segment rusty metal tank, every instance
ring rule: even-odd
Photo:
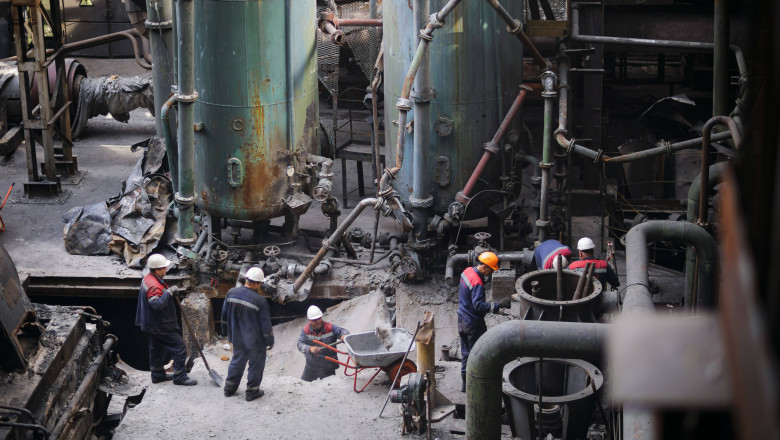
[[[315,0],[297,0],[293,3],[275,0],[232,1],[204,0],[195,3],[196,28],[195,35],[195,88],[199,95],[195,105],[195,178],[196,204],[207,212],[218,217],[257,221],[283,216],[287,209],[284,200],[298,184],[307,193],[309,180],[299,180],[304,171],[306,154],[318,152],[318,102],[315,28]]]
[[[430,106],[430,126],[412,128],[429,130],[430,145],[426,145],[425,185],[433,196],[433,209],[437,212],[445,212],[457,193],[463,188],[483,153],[483,144],[491,139],[519,91],[518,87],[522,81],[522,46],[516,37],[507,32],[506,26],[486,1],[463,1],[448,15],[442,28],[436,30],[429,46],[430,55],[431,83],[436,92]],[[405,77],[417,45],[416,38],[420,29],[415,29],[412,2],[405,0],[386,0],[383,4],[384,23],[385,111],[385,129],[386,161],[392,164],[395,156],[398,113],[395,104],[400,96]],[[406,202],[412,194],[413,170],[413,134],[407,131],[405,143],[405,159],[394,186]],[[483,174],[483,178],[498,186],[498,161],[494,161]],[[523,2],[501,2],[514,17],[523,17]],[[431,13],[441,10],[447,0],[430,0]],[[412,110],[407,117],[413,126],[414,114]],[[412,101],[416,94],[413,88]]]

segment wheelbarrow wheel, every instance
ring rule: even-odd
[[[417,372],[416,364],[412,361],[407,359],[403,364],[400,361],[392,365],[387,372],[391,380],[396,377],[400,368],[400,373],[398,376],[398,380],[393,385],[393,387],[398,386],[402,377],[408,374]]]

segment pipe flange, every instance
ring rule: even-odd
[[[540,162],[539,165],[540,168],[543,169],[550,169],[552,168],[554,164],[552,163],[546,163]]]
[[[432,207],[433,203],[433,197],[429,196],[425,198],[417,198],[413,196],[409,196],[409,201],[412,207],[417,208],[428,208]]]
[[[183,196],[178,192],[176,192],[174,196],[174,200],[177,205],[181,207],[188,207],[194,205],[194,203],[196,199],[195,195],[189,197],[185,197]]]
[[[567,130],[564,128],[558,128],[553,132],[554,136],[556,136],[560,134],[566,135],[567,134]]]
[[[550,227],[552,222],[549,220],[547,220],[537,219],[535,223],[535,224],[537,227],[546,229]]]
[[[431,28],[434,29],[439,29],[443,27],[445,23],[445,19],[440,19],[438,15],[438,12],[434,13],[429,16],[429,23]]]
[[[520,90],[525,90],[530,93],[531,92],[533,92],[533,88],[532,87],[525,84],[518,85]]]
[[[511,26],[507,25],[507,30],[510,34],[515,35],[519,34],[522,30],[522,22],[517,19],[513,19],[514,27],[509,27]]]
[[[154,22],[147,20],[145,21],[144,22],[144,26],[148,29],[157,29],[159,30],[164,29],[168,29],[172,28],[172,20],[168,20],[161,22]]]
[[[190,246],[194,245],[197,241],[197,236],[193,235],[193,237],[180,237],[177,232],[174,238],[175,242],[183,246]]]
[[[598,149],[597,152],[596,156],[594,159],[594,163],[599,163],[602,159],[603,154],[603,150],[602,149]]]
[[[193,102],[197,100],[199,96],[198,92],[195,90],[193,90],[193,93],[188,95],[181,94],[177,92],[174,96],[177,101],[182,102],[189,103]]]
[[[396,108],[400,111],[410,111],[412,108],[413,104],[411,100],[403,98],[399,98],[396,104]]]
[[[566,149],[567,154],[571,154],[573,148],[576,142],[576,140],[577,139],[573,138],[568,142]]]
[[[483,149],[490,152],[495,154],[499,152],[499,145],[495,142],[492,140],[483,144]]]
[[[463,204],[467,204],[471,199],[472,198],[466,195],[461,191],[459,191],[456,195],[456,201],[457,201]]]
[[[666,150],[666,154],[667,156],[671,156],[673,153],[672,146],[671,148],[671,143],[668,141],[663,140],[660,142],[662,142]]]
[[[426,29],[424,29],[420,31],[418,35],[420,39],[425,41],[429,43],[433,40],[432,32],[431,28],[429,32],[426,32]]]
[[[335,174],[331,172],[330,173],[326,173],[320,172],[318,175],[320,179],[327,179],[329,180],[333,178]]]

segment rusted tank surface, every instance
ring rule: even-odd
[[[423,146],[426,156],[425,184],[433,198],[433,207],[436,212],[445,212],[459,190],[463,188],[483,153],[483,144],[491,139],[518,92],[518,87],[522,81],[522,58],[523,48],[515,36],[508,33],[505,25],[486,1],[463,1],[447,16],[443,27],[434,31],[433,39],[429,46],[431,81],[435,94],[431,101],[430,126],[422,127],[414,124],[414,110],[407,115],[410,123],[405,135],[405,159],[394,186],[406,202],[412,193],[413,171],[413,130],[429,130],[430,145]],[[388,158],[395,158],[398,112],[395,105],[400,96],[405,77],[417,46],[417,36],[420,30],[414,27],[413,3],[406,0],[386,0],[383,4],[384,21],[385,111],[385,138]],[[489,182],[498,184],[498,161],[494,160],[482,176]],[[523,17],[523,2],[501,2],[514,17]],[[444,6],[446,0],[430,0],[431,13],[438,11]],[[412,89],[412,100],[420,92]],[[479,185],[475,192],[486,188]]]
[[[225,218],[258,221],[277,217],[285,213],[284,198],[288,196],[294,183],[300,183],[304,192],[308,192],[309,180],[299,180],[304,174],[305,157],[309,153],[318,153],[318,110],[314,0],[296,0],[291,7],[285,2],[271,0],[233,1],[208,0],[196,2],[195,63],[195,87],[199,95],[195,105],[195,187],[198,206],[213,215]]]

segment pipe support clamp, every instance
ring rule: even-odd
[[[177,101],[181,102],[185,102],[189,103],[194,102],[198,99],[199,95],[197,91],[193,90],[193,94],[187,95],[181,94],[177,92],[174,96]]]
[[[514,23],[514,27],[509,27],[511,26],[507,25],[507,30],[510,34],[515,35],[519,34],[522,30],[522,22],[518,19],[514,19],[513,22]]]
[[[195,195],[189,197],[185,197],[183,196],[178,192],[176,192],[174,196],[174,200],[177,205],[181,207],[188,207],[194,205],[194,203],[196,199]]]
[[[172,20],[168,20],[161,22],[154,22],[147,20],[145,21],[144,22],[144,26],[148,29],[168,29],[172,28]]]
[[[404,98],[399,98],[396,104],[396,108],[400,111],[410,111],[412,108],[413,104],[411,100]]]
[[[491,140],[483,144],[483,149],[492,153],[495,154],[499,152],[499,145],[495,142]]]

